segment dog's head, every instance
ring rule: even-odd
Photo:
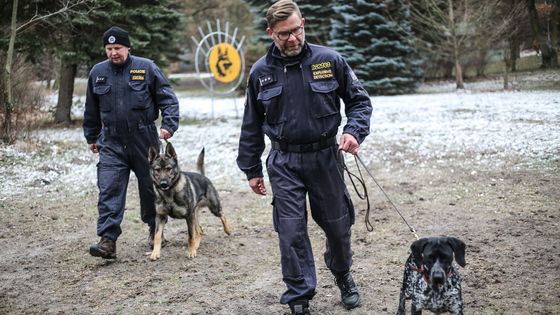
[[[412,254],[417,267],[422,269],[434,290],[439,291],[446,282],[452,267],[452,263],[454,259],[461,267],[465,267],[465,250],[466,246],[464,242],[454,237],[431,237],[429,238],[423,238],[416,241],[411,245]]]
[[[157,149],[152,146],[149,149],[148,159],[150,164],[150,172],[152,180],[156,188],[164,191],[170,189],[175,182],[180,178],[180,169],[178,164],[177,155],[171,143],[167,143],[164,153],[160,154]]]

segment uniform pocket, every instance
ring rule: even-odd
[[[100,85],[98,86],[94,86],[93,88],[93,92],[97,97],[99,101],[99,106],[101,111],[106,112],[112,111],[111,110],[111,103],[109,97],[111,89],[111,85]]]
[[[151,104],[149,91],[148,86],[145,82],[129,82],[129,86],[131,90],[131,109],[144,109],[149,108]]]
[[[348,209],[348,213],[350,220],[350,225],[353,225],[355,222],[355,209],[353,205],[353,203],[348,191],[345,191],[344,196],[345,194],[346,204]]]
[[[280,100],[282,92],[283,86],[277,86],[264,90],[260,91],[257,96],[257,101],[263,106],[265,110],[266,120],[269,124],[276,124],[285,121],[285,118],[282,117],[282,112],[280,104]]]
[[[339,109],[336,100],[337,97],[336,92],[339,86],[338,82],[335,80],[331,80],[327,81],[317,81],[309,83],[313,94],[312,98],[315,118],[320,118],[332,115],[339,114]]]

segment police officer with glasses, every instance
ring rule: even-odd
[[[283,280],[287,288],[279,301],[283,304],[289,304],[292,314],[310,314],[309,302],[316,293],[317,281],[313,254],[307,230],[308,215],[305,197],[309,198],[310,214],[326,235],[324,262],[334,276],[335,281],[340,290],[342,303],[348,310],[360,306],[361,297],[352,276],[351,226],[354,222],[354,209],[345,184],[340,151],[357,154],[361,143],[369,133],[370,119],[372,107],[369,95],[343,57],[334,50],[305,42],[305,22],[296,3],[290,0],[279,0],[267,10],[268,34],[273,42],[267,53],[252,66],[248,81],[245,107],[240,136],[237,164],[247,177],[249,185],[256,194],[265,195],[267,191],[263,177],[261,156],[265,148],[265,135],[271,140],[271,149],[267,159],[267,171],[273,194],[273,223],[279,239]],[[342,121],[340,99],[345,103],[344,109],[347,121],[337,142],[337,134]]]

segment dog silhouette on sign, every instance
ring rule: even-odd
[[[216,62],[216,67],[218,74],[222,77],[226,77],[228,69],[232,66],[233,63],[231,61],[228,54],[228,50],[226,47],[224,51],[223,52],[219,46],[218,49],[218,58]]]

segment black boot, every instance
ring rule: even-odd
[[[335,276],[335,281],[341,292],[341,299],[344,306],[348,309],[352,309],[357,307],[360,305],[361,301],[357,286],[354,282],[350,270],[345,272],[338,273],[332,272]]]
[[[90,246],[90,254],[95,257],[100,257],[106,259],[115,259],[116,257],[116,242],[110,239],[105,237],[101,237],[101,239],[97,244]]]
[[[308,300],[297,300],[289,303],[290,310],[292,315],[310,315],[309,307],[309,303]]]

